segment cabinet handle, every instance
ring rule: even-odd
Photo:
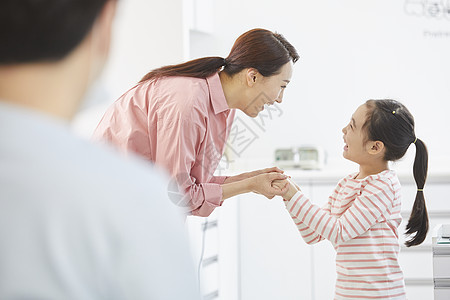
[[[202,266],[205,267],[211,264],[219,262],[218,261],[218,255],[215,255],[204,259],[203,261],[202,259]]]
[[[417,285],[424,286],[433,286],[434,284],[434,283],[433,279],[425,278],[405,278],[404,281],[405,281],[405,285],[410,285],[419,286]]]
[[[202,229],[203,231],[214,228],[218,226],[218,222],[217,220],[211,221],[207,220],[209,221],[202,224]]]
[[[217,289],[216,291],[214,291],[203,296],[203,300],[210,300],[215,299],[219,297],[219,293]]]
[[[436,211],[432,210],[434,211],[428,211],[428,214],[429,218],[450,218],[450,211],[446,210],[442,211]],[[412,211],[402,211],[401,214],[402,217],[408,219],[411,213],[411,212]]]

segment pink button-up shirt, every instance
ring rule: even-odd
[[[218,73],[206,79],[183,77],[168,77],[157,80],[149,80],[134,87],[121,96],[106,112],[96,129],[93,138],[111,143],[126,153],[131,151],[141,155],[158,165],[166,169],[177,182],[182,194],[175,190],[169,190],[169,195],[173,201],[180,205],[186,205],[193,215],[208,216],[222,201],[222,189],[220,185],[225,181],[226,177],[213,175],[224,151],[225,144],[234,118],[235,111],[228,108]]]

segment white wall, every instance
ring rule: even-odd
[[[83,136],[89,137],[109,104],[115,101],[121,95],[137,83],[149,70],[165,65],[179,63],[186,59],[189,50],[188,45],[186,20],[183,9],[183,0],[158,1],[138,0],[120,0],[118,4],[116,18],[114,24],[110,56],[101,78],[96,83],[88,93],[84,105],[73,122],[73,126],[76,132]]]
[[[191,50],[192,56],[227,55],[235,39],[242,33],[251,28],[260,27],[280,32],[297,48],[301,57],[294,70],[293,79],[285,93],[284,101],[280,107],[283,113],[281,117],[274,117],[264,131],[259,131],[259,137],[241,156],[241,162],[251,159],[267,160],[273,158],[274,148],[305,144],[321,145],[327,150],[330,160],[340,159],[343,145],[341,130],[357,107],[369,98],[392,98],[400,100],[408,107],[415,117],[417,135],[428,144],[430,152],[430,164],[440,168],[442,159],[449,156],[450,139],[447,138],[450,127],[447,118],[450,107],[450,82],[448,74],[450,67],[450,19],[445,16],[434,18],[426,14],[434,2],[440,4],[448,1],[395,0],[342,0],[303,1],[293,0],[278,1],[258,0],[230,0],[225,2],[215,0],[214,26],[212,35],[195,34]],[[425,14],[420,16],[410,15],[407,10]],[[450,170],[450,161],[446,160],[446,168]],[[246,120],[251,126],[251,121],[243,115]]]
[[[184,38],[184,26],[182,0],[158,1],[136,0],[125,0],[119,2],[114,30],[113,42],[109,62],[104,73],[104,83],[111,89],[112,97],[118,97],[140,79],[146,73],[152,69],[163,65],[183,62]]]
[[[192,7],[186,10],[186,5],[203,2],[198,0],[173,0],[167,1],[125,0],[119,2],[110,58],[103,75],[88,96],[87,109],[83,109],[74,122],[75,129],[83,135],[89,136],[107,106],[133,85],[148,71],[159,66],[181,62],[187,58],[217,55],[226,57],[237,36],[252,28],[261,27],[280,32],[298,49],[301,57],[295,68],[292,81],[285,93],[285,100],[279,107],[281,116],[274,115],[262,131],[256,128],[258,139],[245,150],[240,157],[233,156],[237,163],[242,164],[248,160],[258,160],[265,164],[272,164],[275,148],[306,144],[322,145],[327,152],[330,161],[340,160],[342,145],[342,135],[340,131],[358,105],[370,98],[395,98],[405,103],[416,118],[417,133],[429,146],[431,167],[441,167],[444,159],[444,167],[450,169],[449,140],[446,136],[450,126],[446,119],[450,106],[450,84],[447,73],[450,68],[450,14],[437,18],[429,15],[434,3],[448,3],[427,0],[345,0],[341,1],[325,0],[321,1],[287,0],[282,2],[249,0],[212,1],[212,19],[209,15],[205,19],[208,24],[213,23],[208,33],[194,32],[188,33],[188,23],[194,22],[185,16],[186,12],[192,12]],[[238,114],[250,127],[255,125],[248,117]],[[425,15],[412,15],[411,12],[421,13]]]

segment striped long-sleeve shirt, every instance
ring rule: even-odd
[[[406,299],[403,275],[398,262],[399,245],[397,229],[401,221],[401,214],[400,183],[394,171],[387,170],[378,174],[369,176],[363,179],[354,179],[357,174],[351,174],[340,181],[325,205],[321,208],[313,204],[302,192],[298,192],[289,200],[285,200],[286,207],[305,241],[309,244],[313,244],[325,239],[329,240],[333,245],[337,253],[336,262],[337,280],[335,290],[335,299]]]

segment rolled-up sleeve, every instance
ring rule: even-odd
[[[211,183],[224,184],[225,180],[230,176],[213,176],[210,181]]]
[[[227,176],[222,176],[212,177],[212,180],[208,182],[200,182],[197,178],[192,175],[192,170],[195,164],[198,153],[205,135],[205,128],[189,120],[176,119],[169,121],[165,118],[158,120],[157,128],[157,140],[155,159],[156,164],[165,168],[177,182],[181,192],[185,195],[180,201],[179,205],[188,206],[193,215],[202,216],[209,216],[214,209],[221,205],[222,195],[222,189],[221,185]]]

